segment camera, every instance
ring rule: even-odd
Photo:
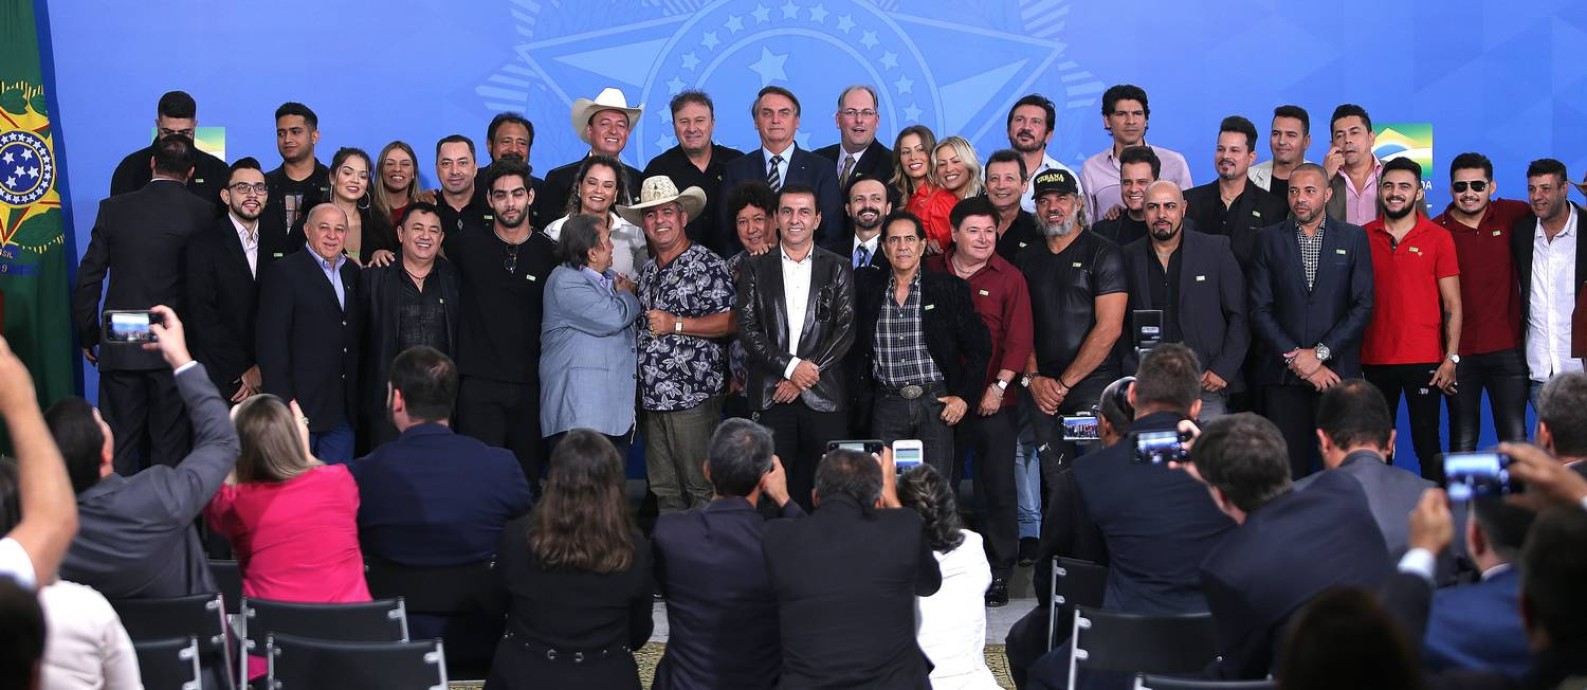
[[[152,324],[163,324],[162,317],[157,313],[147,310],[105,310],[103,314],[103,342],[108,343],[140,344],[157,341],[157,337],[150,328]]]
[[[1189,454],[1184,448],[1182,444],[1190,440],[1190,435],[1176,430],[1138,432],[1134,434],[1136,444],[1134,458],[1136,462],[1155,465],[1170,462],[1185,462],[1189,460]]]
[[[1445,454],[1443,460],[1448,498],[1452,501],[1461,501],[1512,494],[1516,488],[1509,474],[1510,456],[1495,452],[1463,452]]]
[[[1089,415],[1084,416],[1063,416],[1064,434],[1064,441],[1094,441],[1100,439],[1099,418]]]

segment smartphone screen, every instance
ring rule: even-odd
[[[884,442],[878,439],[847,439],[828,442],[827,451],[838,450],[848,450],[876,455],[880,455],[885,446]]]
[[[894,465],[897,471],[901,473],[921,464],[923,460],[923,449],[922,442],[918,440],[898,440],[892,445]]]
[[[1513,490],[1508,469],[1510,458],[1506,455],[1494,452],[1466,452],[1462,453],[1449,453],[1444,456],[1447,495],[1451,501],[1468,501],[1473,499],[1510,494]]]
[[[152,342],[155,337],[149,325],[159,320],[149,311],[129,311],[111,310],[104,313],[105,326],[103,330],[105,342],[114,343],[141,343]]]
[[[1137,462],[1152,464],[1163,464],[1170,461],[1182,462],[1188,460],[1188,454],[1184,451],[1178,431],[1174,430],[1136,432],[1136,449],[1135,458]]]
[[[1089,416],[1065,416],[1063,420],[1065,436],[1063,440],[1072,441],[1085,441],[1096,440],[1100,439],[1099,428],[1099,421],[1097,417]]]

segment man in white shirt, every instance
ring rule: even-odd
[[[61,456],[44,421],[28,369],[15,355],[4,338],[0,336],[0,411],[11,439],[17,464],[20,521],[0,526],[7,529],[0,541],[0,577],[9,577],[28,590],[51,582],[77,531],[78,521],[75,496]]]
[[[1023,160],[1027,183],[1021,198],[1021,208],[1028,213],[1035,213],[1035,200],[1032,181],[1042,172],[1058,168],[1069,173],[1071,178],[1078,179],[1072,170],[1047,154],[1046,149],[1052,138],[1056,122],[1056,108],[1052,101],[1040,94],[1033,93],[1020,98],[1010,110],[1007,120],[1007,133],[1011,148],[1018,152]],[[1080,192],[1084,196],[1084,185],[1080,184]]]
[[[1130,84],[1113,85],[1104,92],[1101,112],[1104,127],[1110,134],[1113,145],[1087,159],[1082,167],[1080,179],[1087,211],[1093,223],[1114,208],[1122,205],[1120,177],[1121,165],[1119,157],[1124,149],[1131,146],[1144,145],[1152,149],[1160,161],[1160,171],[1157,179],[1174,182],[1183,191],[1194,186],[1187,162],[1182,154],[1167,148],[1146,144],[1145,137],[1149,124],[1150,109],[1146,92],[1140,87]]]
[[[1529,164],[1527,172],[1527,190],[1532,213],[1519,220],[1513,229],[1513,252],[1517,267],[1525,322],[1526,357],[1531,383],[1531,399],[1536,409],[1538,391],[1544,383],[1557,374],[1583,371],[1582,360],[1572,356],[1572,320],[1583,277],[1587,277],[1586,246],[1578,240],[1580,208],[1568,201],[1567,173],[1564,164],[1554,159],[1539,159]]]

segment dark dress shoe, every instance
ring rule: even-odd
[[[1024,537],[1019,540],[1019,544],[1017,560],[1019,566],[1026,567],[1033,565],[1036,559],[1039,547],[1039,539],[1031,537]]]
[[[1001,607],[1009,603],[1008,582],[1004,579],[994,579],[985,594],[985,605],[989,607]]]

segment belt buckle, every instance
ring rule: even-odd
[[[907,385],[899,389],[899,396],[908,400],[913,400],[919,398],[923,394],[924,390],[921,385]]]

